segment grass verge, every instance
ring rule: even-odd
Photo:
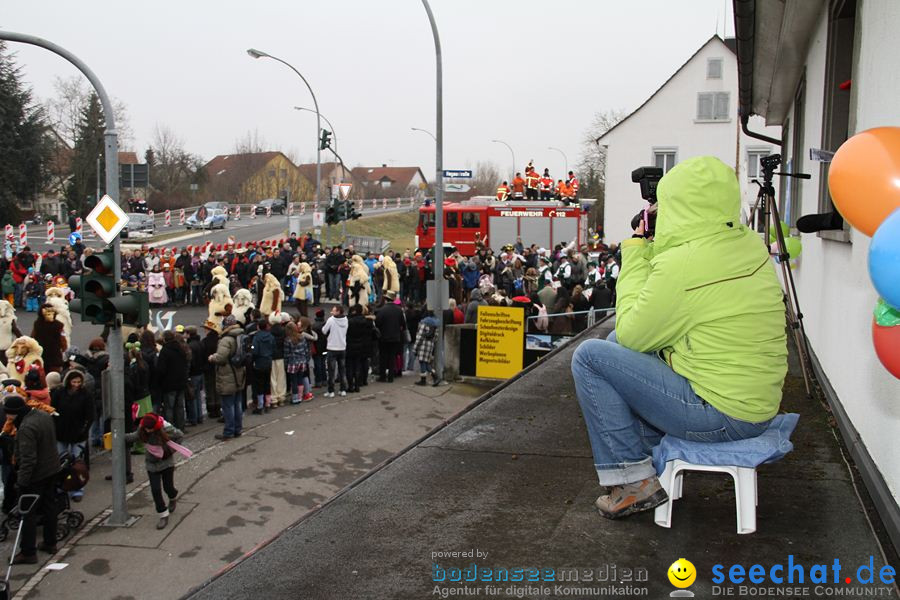
[[[378,237],[388,240],[392,250],[403,252],[407,249],[415,250],[415,232],[418,216],[418,210],[406,212],[395,213],[347,222],[346,231],[348,235]],[[332,226],[332,239],[343,240],[340,233],[341,225]],[[324,231],[322,236],[324,240]]]

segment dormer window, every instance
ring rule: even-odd
[[[709,58],[707,61],[707,79],[722,79],[723,62],[723,58]]]

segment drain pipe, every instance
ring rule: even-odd
[[[782,141],[762,134],[750,131],[748,127],[749,118],[752,113],[753,87],[753,72],[755,52],[755,26],[756,0],[734,0],[734,7],[735,33],[737,52],[739,88],[739,116],[743,133],[749,137],[770,143],[782,147]]]

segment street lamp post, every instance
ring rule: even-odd
[[[514,152],[512,148],[507,142],[500,140],[495,139],[490,141],[494,143],[499,143],[504,145],[510,150],[512,157],[512,171],[510,181],[515,178],[516,168],[516,163],[515,156]]]
[[[566,154],[560,149],[553,147],[548,147],[549,150],[554,150],[558,152],[563,155],[565,163],[565,170],[564,177],[561,179],[565,179],[567,175],[569,170],[568,167],[568,162]]]
[[[411,127],[411,130],[415,131],[419,131],[424,133],[428,135],[437,142],[437,139],[434,134],[431,133],[431,132],[424,129],[413,127]]]
[[[321,145],[319,139],[321,132],[321,116],[315,95],[311,87],[306,79],[297,69],[287,62],[279,58],[254,48],[247,49],[247,54],[256,59],[263,58],[269,58],[281,63],[291,69],[304,83],[307,87],[312,97],[317,117],[317,126],[316,147],[317,151],[316,182],[316,204],[320,198],[321,166]],[[290,234],[289,215],[288,217],[288,235]],[[286,206],[285,213],[288,213]],[[328,245],[328,239],[325,244]]]
[[[436,317],[442,319],[445,300],[443,296],[441,283],[443,279],[443,243],[444,231],[443,208],[443,191],[442,144],[443,135],[442,100],[442,60],[440,38],[432,10],[427,0],[421,0],[429,19],[434,41],[436,60],[436,136],[434,136],[436,147],[435,197],[435,232],[434,263],[435,296],[433,304]],[[435,339],[435,371],[438,381],[443,381],[444,354],[443,349],[443,327],[437,327]]]
[[[112,511],[105,524],[115,526],[128,526],[134,522],[127,512],[126,499],[126,449],[124,439],[125,432],[124,385],[124,366],[122,330],[118,323],[110,329],[108,338],[111,421],[111,430],[113,443],[112,460]],[[50,41],[31,35],[0,30],[0,39],[28,44],[44,48],[64,58],[84,74],[95,90],[101,103],[105,122],[104,138],[106,177],[106,192],[117,204],[119,199],[118,162],[118,141],[113,106],[102,84],[90,68],[72,53]],[[116,236],[112,243],[114,259],[113,272],[117,278],[121,275],[120,237]],[[113,297],[119,295],[118,285],[113,291]]]

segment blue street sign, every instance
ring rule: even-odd
[[[74,245],[83,238],[81,234],[76,232],[72,232],[69,237],[68,240],[70,245]]]
[[[443,170],[443,178],[458,178],[471,179],[473,176],[473,170]]]

